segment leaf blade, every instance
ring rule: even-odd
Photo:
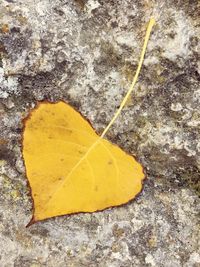
[[[52,152],[51,146],[49,146],[49,153],[47,144],[42,137],[47,138],[46,132],[43,134],[41,126],[40,139],[36,133],[39,130],[33,130],[31,120],[35,121],[35,115],[40,117],[40,113],[46,106],[49,114],[49,105],[52,109],[66,105],[66,113],[69,114],[68,105],[61,102],[53,104],[40,103],[39,107],[33,111],[30,119],[26,121],[26,130],[24,136],[23,146],[24,146],[23,154],[27,171],[27,175],[31,186],[35,205],[35,212],[34,217],[36,221],[56,216],[61,215],[79,212],[91,212],[104,209],[113,206],[120,205],[130,200],[135,194],[131,193],[134,182],[133,177],[131,177],[131,182],[126,182],[127,187],[118,181],[125,181],[127,176],[138,176],[137,181],[140,185],[137,190],[141,188],[141,185],[144,175],[142,168],[138,171],[137,175],[133,172],[126,172],[126,177],[123,177],[125,172],[120,166],[124,160],[130,159],[125,164],[132,165],[136,164],[135,160],[120,149],[106,140],[101,138],[95,133],[86,137],[91,138],[92,146],[88,145],[85,155],[77,158],[77,150],[81,147],[84,140],[73,135],[73,124],[78,123],[80,126],[84,120],[81,116],[80,122],[74,121],[71,128],[69,126],[70,131],[66,132],[64,138],[68,142],[78,144],[70,151],[62,151],[62,147],[59,147],[55,142],[55,153]],[[60,136],[60,127],[52,128],[54,135]],[[70,153],[73,159],[66,169],[65,162],[70,162],[68,158]],[[121,193],[126,191],[126,196],[122,196]],[[65,161],[59,161],[60,157],[65,159]],[[72,114],[77,111],[71,110]],[[96,141],[94,143],[94,137],[96,137]],[[39,154],[41,158],[36,158]],[[90,167],[87,166],[90,161]],[[88,123],[89,127],[94,131]],[[60,123],[60,118],[57,122]],[[73,158],[74,153],[76,156]],[[57,116],[59,117],[59,111]]]

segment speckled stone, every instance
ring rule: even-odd
[[[108,0],[53,0],[1,0],[0,5],[0,194],[0,267],[80,267],[84,266],[97,267],[196,267],[200,265],[200,235],[199,220],[200,202],[198,197],[200,184],[200,92],[199,83],[200,79],[199,44],[200,29],[199,24],[200,8],[199,1],[149,0]],[[106,137],[139,159],[145,168],[147,176],[142,193],[133,201],[126,205],[91,214],[81,214],[51,219],[25,228],[31,217],[32,205],[21,152],[23,120],[38,101],[45,100],[52,101],[65,100],[81,112],[100,134],[110,120],[128,88],[137,65],[147,23],[150,16],[154,16],[157,22],[152,34],[139,80],[132,95],[117,121]]]

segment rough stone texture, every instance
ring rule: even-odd
[[[104,1],[100,0],[33,0],[1,0],[0,5],[0,150],[0,266],[4,267],[74,266],[127,267],[131,266],[188,267],[196,267],[200,265],[198,215],[200,204],[198,197],[200,178],[200,101],[198,52],[199,48],[199,13],[200,8],[198,0],[161,0],[157,1],[143,0]],[[109,121],[128,88],[135,70],[143,41],[146,25],[150,16],[154,16],[157,22],[152,35],[141,74],[135,90],[118,120],[109,132],[107,138],[118,144],[125,150],[135,155],[144,166],[147,174],[143,192],[132,202],[119,208],[115,208],[92,214],[81,214],[53,219],[25,228],[31,216],[31,204],[21,152],[22,120],[39,99],[53,101],[64,100],[78,109],[88,119],[100,134]]]

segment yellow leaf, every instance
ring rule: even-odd
[[[120,205],[127,202],[140,192],[142,179],[145,177],[141,166],[135,159],[124,152],[121,149],[104,139],[100,139],[88,122],[76,111],[66,103],[60,102],[55,104],[42,103],[32,111],[30,118],[26,122],[23,144],[23,152],[27,173],[33,196],[35,209],[34,214],[34,220],[36,221],[55,216],[80,212],[92,212],[114,206]]]
[[[31,112],[29,117],[25,121],[25,127],[23,137],[23,155],[25,163],[27,175],[31,189],[34,206],[34,212],[33,217],[29,225],[37,221],[56,216],[81,212],[92,212],[123,204],[134,198],[141,191],[144,174],[142,166],[131,156],[112,143],[103,138],[120,113],[128,98],[135,84],[141,68],[148,40],[154,21],[152,20],[146,34],[145,41],[137,71],[132,84],[127,94],[115,114],[113,118],[103,132],[101,136],[97,135],[89,123],[76,111],[69,105],[63,102],[54,103],[42,102]]]

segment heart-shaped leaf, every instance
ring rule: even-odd
[[[55,216],[80,212],[92,212],[114,206],[120,205],[127,202],[140,192],[144,175],[141,165],[132,157],[108,141],[99,137],[87,121],[76,111],[70,106],[62,101],[55,104],[45,103],[40,103],[38,107],[32,111],[31,116],[26,120],[23,144],[23,153],[28,177],[32,192],[32,196],[34,200],[34,221],[36,221]]]
[[[123,204],[134,198],[141,190],[144,177],[142,166],[132,157],[115,145],[104,139],[105,135],[120,113],[133,89],[138,77],[141,68],[145,53],[151,30],[155,21],[151,18],[147,30],[143,48],[137,70],[132,83],[128,91],[119,108],[108,125],[103,132],[101,136],[97,135],[89,123],[76,111],[69,105],[63,102],[59,102],[55,104],[44,102],[39,104],[25,121],[25,128],[23,138],[23,154],[28,178],[32,192],[32,197],[34,201],[34,212],[33,217],[29,225],[37,221],[56,216],[81,212],[92,212],[114,206]]]

